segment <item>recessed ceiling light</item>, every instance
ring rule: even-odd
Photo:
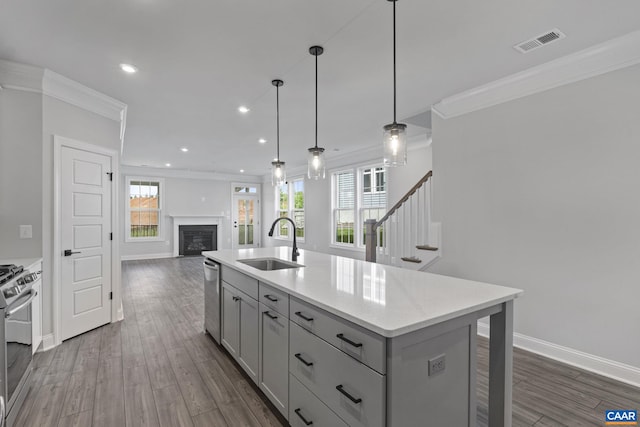
[[[135,73],[138,71],[137,67],[134,66],[129,64],[122,63],[121,65],[120,63],[120,68],[125,72],[131,74]]]
[[[167,167],[171,167],[171,163],[165,163],[166,168]]]
[[[188,148],[184,147],[183,146],[180,150],[183,152],[188,152],[189,150]]]
[[[240,173],[244,173],[245,172],[244,169],[240,169]]]
[[[244,106],[240,106],[239,108],[238,106],[238,111],[241,113],[245,114],[249,112],[251,110],[248,107]]]
[[[262,144],[263,144],[267,142],[267,140],[263,138],[261,138],[257,141]]]

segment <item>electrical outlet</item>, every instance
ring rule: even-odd
[[[431,376],[440,373],[444,371],[446,366],[446,356],[447,355],[443,354],[429,360],[428,376]]]
[[[20,239],[31,239],[32,237],[32,225],[20,225],[19,228],[20,235]]]

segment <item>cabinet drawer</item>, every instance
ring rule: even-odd
[[[292,375],[289,375],[289,387],[291,399],[290,405],[289,424],[293,427],[305,427],[309,425],[316,427],[349,427],[343,421]]]
[[[347,355],[294,323],[290,324],[290,344],[289,371],[304,385],[350,426],[375,427],[384,425],[385,419],[385,377]]]
[[[385,338],[318,308],[292,297],[291,296],[289,316],[291,320],[358,360],[380,373],[386,374],[386,342]]]
[[[261,282],[259,284],[259,301],[271,309],[278,312],[284,316],[289,316],[289,295],[282,291],[276,289]]]
[[[225,266],[221,266],[221,270],[222,280],[240,290],[256,300],[259,298],[258,285],[258,280]]]

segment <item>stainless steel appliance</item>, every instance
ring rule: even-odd
[[[221,330],[220,289],[220,265],[211,260],[206,257],[203,263],[204,269],[205,318],[204,321],[205,329],[214,339],[219,345],[221,342]]]
[[[30,377],[32,369],[32,312],[31,304],[37,293],[32,287],[32,283],[39,279],[40,272],[34,272],[24,271],[23,267],[12,265],[1,265],[0,270],[0,320],[1,324],[0,329],[0,409],[3,413],[0,422],[8,426],[12,425],[18,413],[30,386]]]

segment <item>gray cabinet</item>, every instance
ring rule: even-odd
[[[292,375],[289,376],[290,397],[291,395],[289,421],[292,427],[305,427],[311,425],[315,427],[347,427],[347,424],[343,421]]]
[[[259,307],[257,301],[227,283],[223,282],[222,291],[222,344],[256,383],[258,383],[258,375],[259,353],[258,349]]]
[[[239,346],[239,300],[237,296],[237,291],[231,286],[223,282],[222,291],[222,303],[221,307],[222,311],[221,316],[222,320],[221,337],[222,344],[229,352],[233,357],[237,359]]]
[[[238,290],[240,307],[239,336],[240,346],[238,356],[238,362],[257,385],[258,381],[259,349],[258,341],[259,333],[259,306],[258,301],[239,291]]]
[[[289,339],[289,319],[285,316],[260,302],[260,376],[259,387],[284,416],[288,417],[288,403],[289,397],[288,382],[289,368],[288,361]]]

